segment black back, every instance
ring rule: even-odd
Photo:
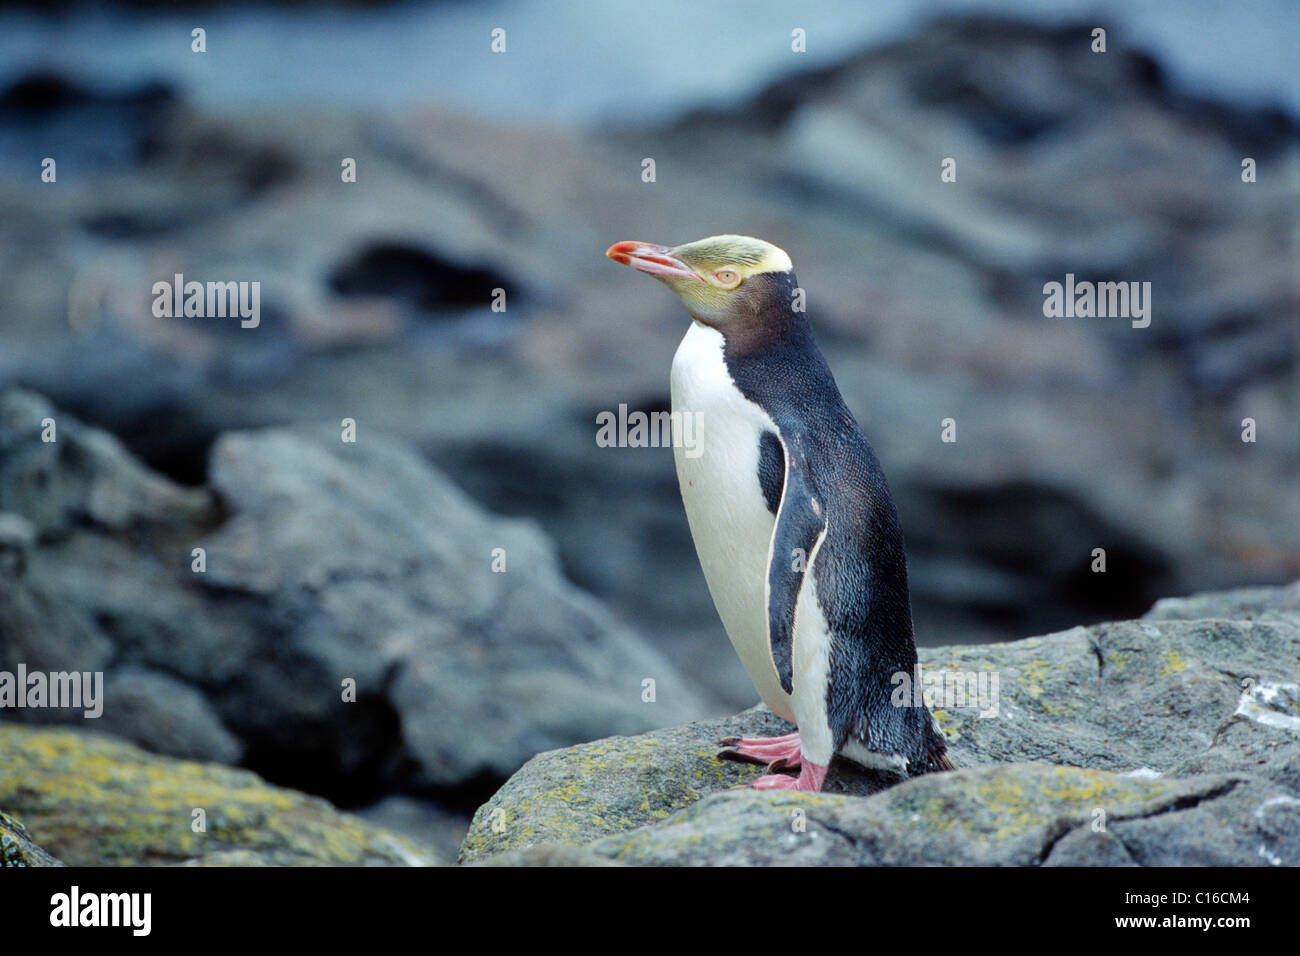
[[[760,446],[760,484],[770,507],[784,485],[773,486],[773,473],[797,479],[790,491],[802,500],[784,502],[782,508],[818,510],[827,530],[813,567],[819,599],[832,633],[827,709],[837,750],[852,737],[874,752],[906,756],[912,773],[946,766],[945,745],[924,705],[914,707],[910,693],[905,706],[894,706],[894,675],[901,672],[914,679],[916,661],[903,537],[895,506],[877,457],[842,398],[827,363],[815,343],[805,314],[790,309],[796,279],[792,273],[765,273],[747,278],[735,328],[723,328],[725,363],[742,394],[764,408],[778,426],[785,445],[798,458],[796,471],[790,472],[780,444],[765,437]],[[781,471],[774,469],[773,448],[781,460]],[[774,552],[773,564],[785,556]]]

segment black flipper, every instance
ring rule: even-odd
[[[780,684],[786,693],[792,693],[792,636],[797,601],[816,541],[825,528],[824,510],[817,498],[800,438],[796,436],[786,443],[784,488],[774,530],[768,573],[768,609],[770,645]]]
[[[780,440],[775,432],[766,430],[761,435],[759,446],[759,458],[758,479],[768,510],[775,516],[778,512],[783,491],[785,466],[783,449]]]

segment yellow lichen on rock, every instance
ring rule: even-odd
[[[337,810],[324,800],[267,784],[250,771],[156,756],[114,737],[86,731],[0,725],[0,806],[21,816],[38,843],[69,864],[110,865],[188,863],[203,865],[206,861],[296,865],[422,865],[436,862],[395,835]]]

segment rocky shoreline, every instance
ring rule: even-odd
[[[690,718],[708,705],[674,664],[561,574],[551,543],[529,522],[487,514],[400,439],[371,434],[349,446],[330,428],[274,429],[225,435],[215,446],[211,486],[187,489],[141,466],[112,436],[82,424],[29,391],[0,392],[0,657],[34,672],[104,672],[104,694],[111,702],[98,720],[84,721],[81,710],[5,709],[8,721],[93,725],[162,755],[242,764],[283,785],[311,790],[352,808],[405,792],[469,812],[533,754],[617,731],[632,733]],[[657,684],[653,705],[642,701],[643,679]],[[40,441],[45,421],[55,422],[57,441]],[[496,549],[506,556],[502,574],[490,571]]]
[[[763,770],[716,759],[717,742],[722,736],[784,733],[792,729],[761,707],[724,721],[707,721],[633,737],[608,739],[536,756],[478,811],[460,853],[461,862],[502,864],[767,865],[1297,865],[1300,861],[1300,585],[1299,581],[1287,588],[1238,591],[1162,601],[1145,617],[990,646],[923,649],[922,662],[927,670],[999,674],[1001,700],[996,717],[980,717],[977,708],[936,709],[959,770],[901,782],[836,761],[823,794],[769,794],[744,790],[743,783]]]
[[[1001,692],[997,717],[980,717],[975,708],[938,709],[958,770],[904,781],[836,762],[822,794],[755,792],[742,785],[762,769],[715,758],[720,736],[786,730],[781,720],[759,707],[724,720],[703,721],[629,737],[612,737],[536,755],[479,809],[460,850],[459,862],[477,865],[1190,865],[1273,866],[1300,864],[1300,587],[1300,581],[1285,588],[1240,590],[1162,601],[1145,617],[992,646],[924,650],[926,669],[999,672]],[[92,864],[278,865],[283,864],[431,865],[452,860],[329,807],[325,801],[267,785],[249,772],[155,756],[95,731],[0,727],[0,832],[5,860],[15,865]],[[195,834],[189,825],[196,807],[206,807],[207,832]]]
[[[107,93],[44,73],[0,92],[1,163],[55,152],[75,159],[55,185],[30,188],[24,167],[0,179],[0,256],[6,272],[0,385],[23,385],[120,439],[147,465],[191,487],[205,483],[212,444],[223,432],[350,418],[406,440],[489,511],[534,519],[551,539],[566,575],[699,676],[712,713],[736,710],[749,700],[696,567],[679,503],[669,454],[595,446],[596,415],[604,409],[661,409],[682,320],[666,300],[640,294],[600,253],[621,235],[673,242],[726,229],[763,234],[792,252],[822,344],[848,401],[885,464],[907,536],[918,630],[922,643],[1003,639],[1140,613],[1162,595],[1296,578],[1300,499],[1283,491],[1296,469],[1293,225],[1289,185],[1300,151],[1295,120],[1278,111],[1233,108],[1176,94],[1151,56],[1116,36],[1107,55],[1090,53],[1085,24],[1050,29],[990,18],[952,18],[833,67],[782,80],[735,109],[695,113],[656,127],[569,129],[509,126],[432,108],[378,114],[274,109],[245,119],[213,116],[164,85]],[[172,275],[261,282],[261,324],[152,317],[149,289]],[[1065,278],[1152,282],[1152,325],[1043,316],[1043,285]],[[1090,551],[1104,541],[1114,573],[1102,581],[1089,572]],[[358,182],[340,183],[340,158],[357,160]],[[940,442],[940,421],[956,416],[958,442]],[[487,291],[508,290],[507,312],[490,311]],[[1243,156],[1259,163],[1258,182],[1240,181]],[[939,181],[944,157],[957,160],[957,182]],[[639,177],[645,156],[659,163],[655,184]],[[1240,441],[1245,417],[1257,422],[1258,442]]]

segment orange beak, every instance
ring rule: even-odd
[[[697,273],[683,262],[671,255],[672,249],[664,246],[635,241],[623,241],[610,246],[605,253],[607,257],[619,263],[658,277],[700,278]]]

